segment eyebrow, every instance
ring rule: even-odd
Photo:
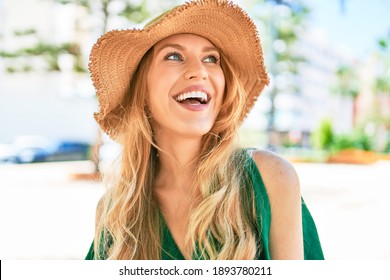
[[[156,48],[156,53],[158,53],[162,51],[163,49],[171,47],[179,50],[184,51],[186,49],[183,45],[177,44],[164,44],[164,45],[157,49]],[[219,52],[217,48],[213,46],[207,46],[202,49],[202,52],[215,51]]]

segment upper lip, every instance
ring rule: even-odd
[[[207,94],[207,97],[209,101],[212,97],[208,90],[203,86],[199,85],[193,85],[188,87],[187,87],[181,90],[174,95],[173,97],[176,101],[176,98],[180,95],[184,93],[186,93],[194,91],[201,91]]]

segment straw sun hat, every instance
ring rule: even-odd
[[[101,127],[110,137],[114,138],[118,135],[119,125],[124,112],[122,104],[125,95],[128,91],[131,78],[144,54],[154,45],[161,40],[169,36],[182,33],[192,33],[206,38],[214,44],[222,52],[232,65],[247,93],[247,103],[243,113],[244,119],[264,87],[269,81],[264,65],[262,51],[256,27],[244,10],[229,1],[219,0],[196,0],[176,7],[156,18],[143,29],[113,30],[103,35],[96,43],[91,50],[89,68],[98,99],[100,111],[93,116]]]

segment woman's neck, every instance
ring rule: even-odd
[[[189,191],[192,186],[192,182],[194,181],[195,173],[195,167],[201,146],[201,139],[184,138],[179,141],[170,137],[163,138],[155,139],[162,151],[158,150],[159,164],[159,168],[157,178],[157,188],[161,187],[164,188],[180,188],[184,190],[188,188]]]

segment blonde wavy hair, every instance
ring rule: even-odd
[[[229,260],[236,259],[254,259],[260,255],[259,228],[256,219],[253,188],[247,188],[249,180],[244,169],[244,156],[239,151],[237,143],[237,130],[242,120],[242,113],[246,100],[246,94],[231,66],[221,52],[221,64],[226,80],[225,94],[221,110],[210,132],[203,136],[201,152],[196,163],[196,180],[192,186],[200,190],[201,198],[191,209],[185,240],[185,251],[182,255],[188,259],[196,258]],[[146,77],[153,54],[153,47],[144,55],[130,84],[129,93],[123,103],[126,112],[123,118],[119,141],[123,147],[118,175],[108,180],[109,188],[99,204],[98,209],[94,251],[96,259],[162,259],[161,231],[162,221],[159,205],[154,192],[154,188],[158,165],[157,150],[160,149],[154,141],[151,123],[146,104],[148,90],[146,82]]]

